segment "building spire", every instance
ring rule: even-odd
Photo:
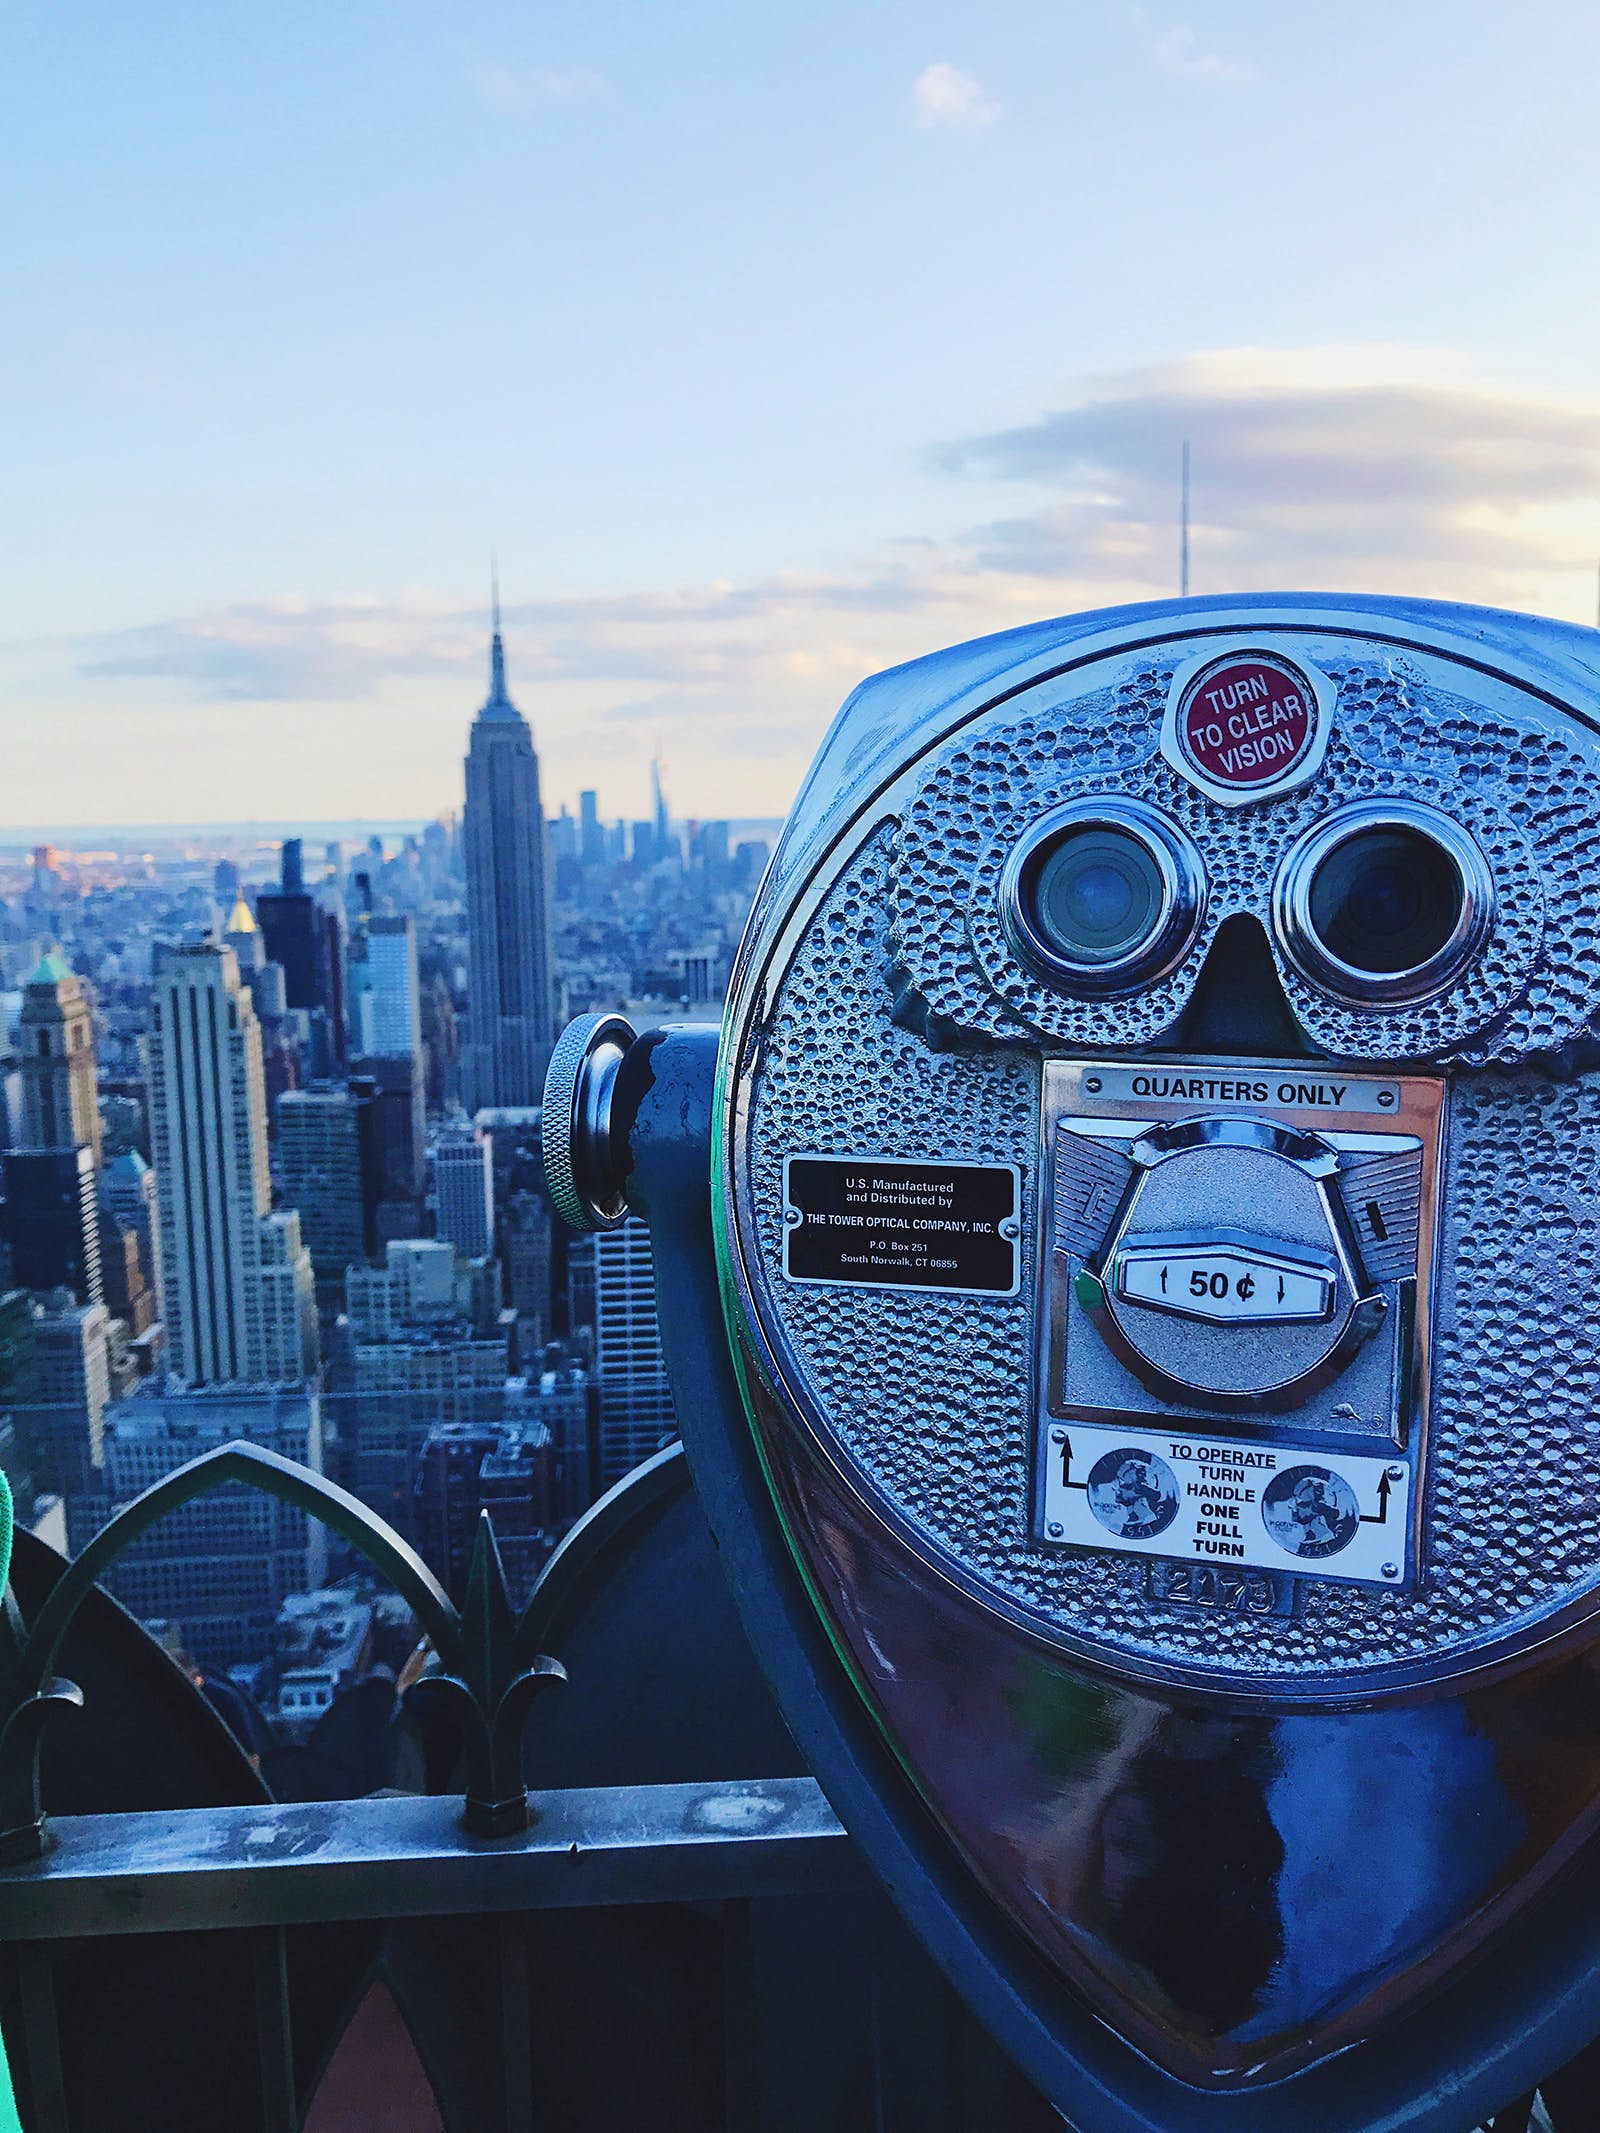
[[[507,702],[503,640],[501,632],[500,599],[497,554],[491,550],[491,596],[492,626],[490,703],[499,704]]]

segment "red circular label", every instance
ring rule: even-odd
[[[1227,656],[1193,678],[1185,689],[1176,714],[1176,738],[1183,756],[1212,783],[1248,790],[1280,779],[1300,764],[1311,750],[1317,731],[1317,703],[1309,680],[1293,665],[1257,654]]]

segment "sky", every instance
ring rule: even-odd
[[[656,749],[680,816],[780,814],[837,705],[865,673],[958,640],[1045,616],[1176,591],[1180,444],[1193,449],[1193,590],[1361,589],[1476,600],[1593,623],[1600,543],[1599,9],[1539,0],[1346,0],[1335,9],[1246,0],[1168,7],[1107,0],[800,0],[781,10],[725,0],[280,0],[271,8],[218,8],[213,0],[8,0],[0,85],[0,826],[425,816],[459,806],[465,729],[485,690],[489,552],[499,553],[511,692],[534,726],[551,810],[593,785],[608,816],[643,813]]]

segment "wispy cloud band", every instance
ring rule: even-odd
[[[1299,353],[1232,350],[1090,380],[1034,421],[945,443],[932,455],[937,474],[983,493],[986,507],[953,539],[911,537],[843,569],[783,572],[744,580],[507,603],[514,689],[562,761],[624,761],[641,737],[664,736],[677,762],[716,782],[722,757],[764,764],[778,805],[840,697],[864,673],[949,642],[1051,614],[1172,591],[1180,443],[1193,446],[1196,589],[1370,589],[1586,615],[1600,528],[1600,405],[1518,395],[1477,383],[1447,353],[1359,347]],[[381,600],[259,600],[100,635],[76,646],[77,668],[112,700],[319,706],[368,722],[387,705],[436,701],[459,721],[481,693],[485,622],[480,610],[419,593]],[[1012,490],[1017,509],[994,508]]]

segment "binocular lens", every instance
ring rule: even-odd
[[[1495,906],[1494,882],[1480,847],[1461,826],[1423,804],[1398,800],[1356,803],[1323,821],[1293,848],[1279,872],[1273,891],[1273,919],[1280,943],[1300,973],[1336,1000],[1362,1008],[1400,1007],[1435,997],[1455,983],[1493,929]]]
[[[1167,890],[1160,865],[1146,845],[1128,831],[1109,826],[1087,825],[1067,833],[1040,866],[1035,893],[1035,920],[1048,947],[1069,963],[1098,966],[1116,962],[1135,952],[1162,923]]]
[[[1462,915],[1465,888],[1455,859],[1431,838],[1411,827],[1393,824],[1358,832],[1332,850],[1314,871],[1309,890],[1309,924],[1328,952],[1352,969],[1382,977],[1414,971],[1432,962],[1453,939]]]
[[[1071,803],[1038,821],[1015,848],[1001,887],[1006,929],[1016,951],[1051,981],[1091,997],[1133,991],[1172,970],[1192,944],[1204,909],[1205,883],[1197,851],[1177,826],[1147,804],[1120,796],[1106,795]]]

